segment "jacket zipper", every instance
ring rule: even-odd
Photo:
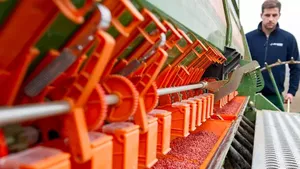
[[[265,45],[265,52],[264,63],[266,63],[267,55],[268,49],[268,45],[269,37],[267,37]]]

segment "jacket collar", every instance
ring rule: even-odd
[[[262,32],[263,34],[264,32],[262,30],[262,21],[261,21],[258,26],[258,30]],[[273,33],[274,32],[280,29],[279,24],[278,22],[276,25],[275,31],[274,29]]]

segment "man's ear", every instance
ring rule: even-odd
[[[260,14],[261,18],[263,17],[263,13]]]

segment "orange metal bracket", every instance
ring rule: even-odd
[[[137,77],[143,76],[142,75],[146,69],[148,65],[147,64],[146,62],[142,62],[140,66],[139,67],[135,72],[132,72],[132,74],[128,75],[128,78],[132,79],[131,80],[136,78]],[[128,63],[127,60],[126,62]]]
[[[171,83],[173,87],[174,86],[180,86],[184,84],[185,84],[187,78],[193,75],[192,73],[191,75],[192,71],[187,70],[185,66],[180,66],[181,69],[179,71],[177,75],[176,77],[175,75],[175,79],[173,76],[173,82]],[[177,77],[179,78],[176,78]]]
[[[70,146],[70,151],[74,157],[76,161],[80,162],[84,162],[90,159],[92,155],[89,139],[87,134],[88,132],[87,126],[85,120],[83,108],[86,104],[90,96],[95,89],[105,68],[103,64],[105,65],[108,61],[110,57],[115,43],[113,38],[102,30],[98,30],[96,36],[96,37],[99,42],[99,46],[97,46],[95,50],[89,58],[87,62],[82,69],[79,74],[76,80],[69,89],[64,98],[73,100],[74,106],[73,111],[65,116],[64,134],[68,137]]]
[[[83,41],[89,41],[83,48],[82,50],[76,53],[77,59],[66,71],[61,73],[49,86],[53,87],[54,92],[53,90],[50,94],[52,99],[61,99],[66,92],[68,87],[74,81],[79,69],[86,57],[85,53],[94,45],[98,45],[96,41],[94,35],[97,30],[98,25],[100,20],[102,19],[98,11],[93,13],[91,16],[75,34],[67,43],[63,48],[73,48],[75,46],[86,42]],[[35,77],[52,61],[60,55],[58,51],[54,50],[50,50],[48,53],[39,64],[35,69],[29,76],[24,83],[26,85]],[[20,95],[23,97],[21,103],[27,100],[31,100],[31,102],[43,102],[44,97],[51,92],[47,89],[50,87],[46,87],[45,91],[41,92],[43,93],[34,98],[28,97],[21,91]],[[90,40],[87,38],[94,38]]]
[[[118,36],[116,39],[116,45],[113,52],[112,57],[110,61],[106,67],[106,70],[103,76],[104,79],[106,77],[113,72],[114,67],[118,60],[117,59],[124,51],[127,47],[130,44],[141,34],[145,37],[146,41],[152,45],[153,45],[158,38],[159,38],[159,34],[157,35],[152,36],[145,32],[144,30],[150,23],[154,22],[158,29],[159,30],[163,30],[161,31],[166,32],[165,28],[162,24],[156,17],[156,16],[146,9],[143,9],[142,14],[144,18],[144,20],[138,25],[137,29],[132,29],[132,31],[128,37],[122,36]],[[139,55],[138,56],[137,53],[133,57],[140,56],[141,56],[141,54]],[[131,60],[129,59],[128,58],[127,62]],[[114,72],[116,72],[115,68]]]
[[[142,11],[142,15],[143,15],[145,19],[143,23],[149,23],[147,24],[142,24],[137,27],[137,28],[140,33],[145,39],[139,46],[139,47],[130,54],[126,60],[129,62],[133,60],[134,59],[138,59],[143,56],[146,52],[148,52],[151,48],[160,38],[160,33],[165,33],[166,31],[166,29],[162,23],[156,17],[156,16],[146,9],[143,9]],[[153,22],[156,26],[156,29],[152,32],[148,33],[145,29]]]
[[[51,24],[53,20],[56,16],[59,11],[55,5],[52,1],[44,0],[31,0],[29,1],[20,1],[17,5],[13,12],[7,20],[2,27],[0,31],[0,47],[1,45],[0,54],[1,59],[0,64],[0,76],[2,80],[0,82],[0,88],[3,89],[1,93],[0,101],[0,105],[11,105],[14,103],[16,95],[19,89],[24,77],[26,71],[30,63],[37,54],[38,50],[33,51],[32,47],[36,42],[45,30],[49,24]],[[23,27],[22,31],[26,33],[20,34],[20,27]]]
[[[33,48],[28,51],[28,53],[24,53],[24,57],[20,58],[19,59],[17,64],[10,67],[11,68],[14,70],[10,71],[10,75],[3,79],[2,83],[0,85],[1,89],[3,89],[3,95],[1,95],[0,100],[0,105],[10,105],[14,104],[18,92],[24,77],[25,77],[26,71],[28,67],[31,62],[39,53],[37,49]]]
[[[162,70],[158,76],[157,81],[158,87],[160,88],[169,86],[168,83],[169,85],[170,78],[174,77],[178,72],[178,67],[175,67],[179,64],[178,63],[174,64],[172,63],[171,65],[167,65],[167,67],[163,70]],[[180,51],[181,55],[176,58],[177,59],[181,57],[186,57],[182,55],[184,54],[183,53],[187,52],[188,48],[193,44],[192,40],[185,34],[185,32],[180,29],[175,29],[178,31],[179,35],[181,35],[185,41],[186,41],[187,45],[183,47],[181,47],[176,43],[173,45]],[[174,63],[176,61],[175,59]]]
[[[112,14],[112,23],[115,27],[123,36],[128,37],[135,28],[143,21],[144,21],[144,17],[142,15],[134,6],[129,0],[105,0],[102,4],[109,8]],[[120,24],[119,18],[125,11],[129,11],[133,18],[133,19],[129,25],[125,26],[121,23]]]
[[[84,17],[87,12],[89,12],[94,4],[95,1],[93,0],[85,0],[85,3],[83,7],[79,9],[76,9],[76,8],[71,1],[72,0],[52,0],[64,15],[69,19],[74,22],[78,24],[82,24],[84,21]]]
[[[68,93],[67,92],[67,96],[72,98],[72,99],[76,100],[76,106],[83,106],[94,89],[94,88],[98,83],[101,76],[104,71],[105,67],[102,65],[105,65],[108,61],[110,59],[111,53],[115,44],[115,42],[113,38],[108,34],[101,30],[99,30],[96,34],[97,41],[99,41],[99,44],[89,58],[87,62],[79,73],[79,74],[76,81],[70,89]]]
[[[193,49],[199,45],[200,44],[202,43],[198,40],[196,40],[193,44],[189,45],[186,46],[186,48],[183,53],[174,60],[172,64],[171,62],[171,66],[175,67],[174,66],[179,64],[192,50]]]
[[[175,44],[175,45],[181,53],[183,53],[187,50],[189,46],[193,44],[193,42],[184,31],[178,28],[177,27],[177,31],[178,31],[181,36],[182,34],[182,38],[183,37],[187,44],[186,46],[182,47],[177,44]]]
[[[168,33],[169,30],[171,32],[169,36],[168,36],[166,40],[166,44],[164,48],[162,49],[167,50],[173,48],[178,41],[182,38],[182,36],[179,32],[172,24],[165,20],[163,20],[163,24],[166,28]]]
[[[161,69],[167,58],[167,54],[163,49],[159,48],[158,47],[158,51],[151,58],[147,63],[151,63],[147,68],[139,82],[135,85],[137,90],[139,91],[139,105],[136,113],[135,114],[135,123],[139,125],[140,125],[142,133],[147,131],[147,124],[145,104],[145,97],[151,86],[158,74]]]
[[[176,77],[181,68],[181,66],[177,66],[173,67],[171,65],[171,69],[169,73],[168,72],[168,76],[165,77],[164,82],[162,85],[161,83],[162,87],[170,87],[173,81],[174,81],[173,77]]]
[[[62,99],[68,89],[68,88],[75,80],[77,75],[78,75],[80,68],[86,59],[88,57],[84,54],[87,53],[92,47],[96,47],[95,48],[94,50],[97,54],[95,55],[99,55],[101,51],[101,47],[97,48],[98,45],[102,46],[101,37],[100,39],[94,36],[97,34],[97,30],[99,25],[99,20],[103,19],[100,12],[98,11],[94,11],[89,18],[83,25],[67,43],[64,47],[67,48],[72,48],[72,49],[78,45],[83,45],[82,50],[76,51],[76,56],[78,57],[74,63],[54,81],[51,85],[55,87],[54,91],[52,92],[51,93],[51,98],[54,99]],[[46,57],[38,67],[43,67],[44,60],[48,60],[47,59]],[[40,72],[38,68],[33,74],[33,75],[38,72]],[[48,63],[50,62],[49,60]]]
[[[53,2],[46,0],[32,0],[28,1],[20,1],[7,21],[2,27],[0,33],[0,42],[1,48],[0,52],[1,60],[0,65],[0,69],[7,69],[11,64],[15,64],[13,61],[23,53],[28,51],[34,44],[38,39],[44,31],[47,26],[52,22],[58,12],[58,10]],[[23,25],[27,25],[21,30],[26,33],[20,34],[20,28]]]
[[[187,70],[186,71],[190,73],[189,76],[187,74],[181,73],[183,75],[181,75],[183,80],[182,81],[177,83],[178,86],[185,85],[187,85],[194,82],[194,81],[191,80],[195,77],[199,77],[195,75],[200,75],[196,72],[199,72],[199,68],[195,65],[197,65],[197,62],[202,62],[200,61],[207,58],[203,57],[204,56],[205,56],[208,50],[207,49],[202,43],[202,42],[197,40],[197,43],[200,43],[190,52],[193,52],[197,57],[197,59],[196,59],[187,66]],[[199,54],[195,49],[196,47],[200,47],[202,50],[201,54],[200,52]],[[203,68],[201,69],[205,69],[207,68]]]
[[[202,44],[201,41],[197,40],[195,42],[190,45],[188,45],[183,49],[184,51],[181,55],[176,58],[171,64],[171,70],[173,69],[175,70],[171,71],[173,75],[170,74],[170,70],[166,69],[164,69],[161,73],[159,77],[159,82],[161,82],[160,86],[164,87],[168,87],[172,86],[175,78],[173,77],[176,77],[180,70],[177,66],[194,48]],[[168,76],[165,76],[167,71],[169,71]],[[177,48],[179,48],[180,50],[180,48],[177,44]],[[165,84],[167,85],[163,85],[162,82]],[[161,77],[163,75],[166,77]],[[183,36],[184,37],[187,35]]]

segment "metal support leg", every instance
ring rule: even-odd
[[[279,100],[280,106],[279,104],[280,108],[284,108],[282,97],[280,93],[276,84],[274,76],[272,72],[271,67],[269,67],[266,63],[266,67],[269,74],[270,78],[275,90],[277,96]]]

